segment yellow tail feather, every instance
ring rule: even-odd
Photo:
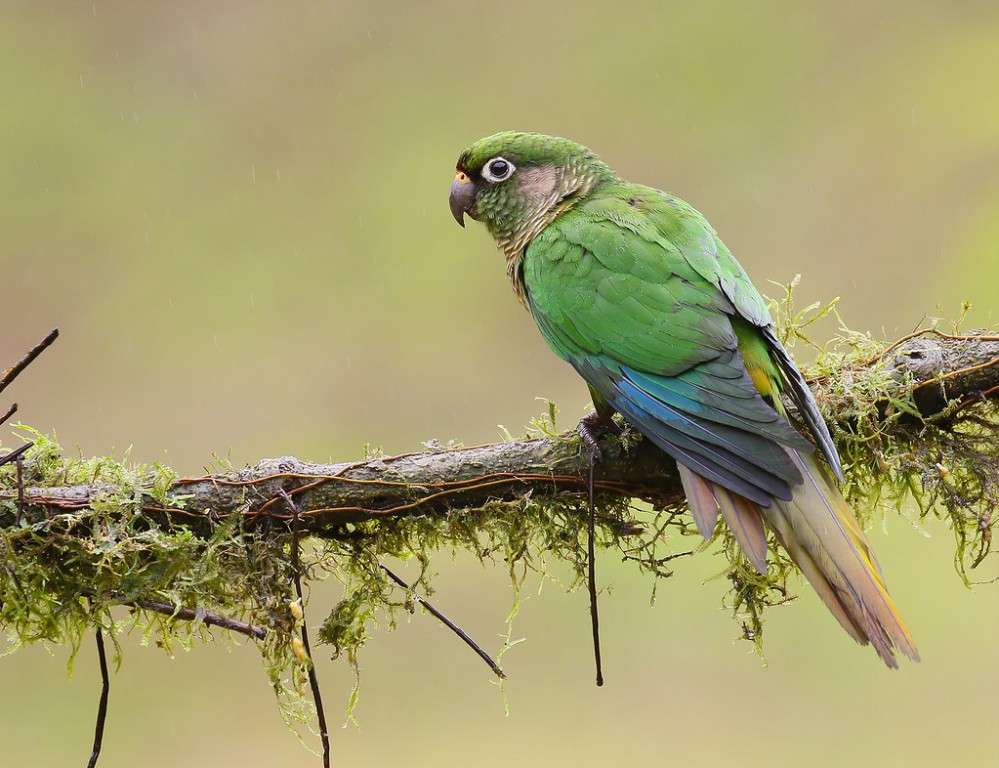
[[[895,649],[915,661],[919,660],[918,651],[887,590],[882,573],[868,541],[848,504],[820,467],[814,457],[788,450],[805,482],[793,488],[793,500],[774,499],[769,507],[760,507],[681,466],[680,471],[691,508],[702,534],[709,536],[719,508],[751,563],[762,573],[766,573],[766,546],[760,515],[765,520],[827,607],[851,637],[863,645],[871,644],[888,667],[897,668]]]
[[[887,590],[881,570],[870,546],[852,511],[840,492],[828,479],[813,457],[789,451],[804,478],[804,483],[794,488],[791,502],[775,499],[771,507],[760,510],[828,607],[850,633],[849,623],[863,635],[862,643],[870,642],[888,666],[897,667],[892,646],[915,662],[919,660],[918,651]]]

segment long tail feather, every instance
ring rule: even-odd
[[[842,494],[831,483],[813,457],[790,452],[806,481],[795,489],[790,503],[776,498],[773,506],[779,515],[767,508],[762,511],[768,522],[775,529],[794,559],[796,550],[806,552],[819,572],[813,577],[806,574],[820,595],[840,622],[846,625],[831,603],[836,603],[889,667],[896,667],[893,646],[912,660],[919,661],[919,655],[913,640],[888,593],[881,570],[867,540]]]
[[[767,574],[767,539],[759,506],[748,500],[723,488],[716,486],[714,492],[723,516],[743,552],[757,571],[762,574]]]
[[[841,602],[811,555],[793,538],[786,540],[783,532],[789,532],[789,524],[783,516],[783,512],[780,507],[775,506],[768,517],[771,526],[775,531],[778,539],[789,553],[793,560],[829,610],[849,635],[861,645],[865,645],[869,642],[863,629],[857,624]]]
[[[763,521],[770,527],[830,611],[851,637],[862,645],[871,644],[887,666],[897,668],[895,649],[916,662],[919,658],[918,651],[887,590],[880,567],[862,530],[847,502],[812,456],[789,450],[789,454],[802,475],[804,483],[794,486],[791,501],[774,498],[769,506],[761,506],[680,465],[681,478],[699,531],[707,538],[712,534],[719,509],[750,562],[762,573],[766,573],[766,538]]]
[[[761,573],[767,573],[767,547],[766,534],[758,506],[751,501],[715,483],[710,482],[682,464],[677,464],[691,512],[700,533],[706,540],[712,537],[720,509],[727,524],[734,534],[741,548],[755,568]]]
[[[718,507],[714,494],[711,483],[692,471],[682,464],[678,464],[678,469],[692,515],[699,532],[706,539],[711,539],[717,521]]]

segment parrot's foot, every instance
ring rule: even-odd
[[[620,429],[613,420],[601,418],[595,411],[581,419],[578,425],[578,433],[590,452],[588,483],[588,509],[589,513],[588,524],[588,581],[594,653],[596,670],[596,685],[603,686],[602,666],[600,648],[595,571],[595,512],[594,501],[595,469],[598,462],[602,460],[603,454],[599,444],[599,434],[612,430],[619,433]]]
[[[591,480],[593,466],[602,460],[603,452],[599,443],[600,436],[609,433],[620,435],[623,429],[612,419],[602,417],[595,411],[582,418],[578,424],[577,430],[580,437],[590,452]]]

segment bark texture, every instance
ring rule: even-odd
[[[456,449],[439,450],[333,465],[316,464],[289,457],[263,460],[247,469],[175,481],[168,496],[177,502],[165,504],[140,488],[135,489],[134,504],[159,522],[188,525],[197,535],[207,535],[221,519],[241,514],[249,527],[262,523],[289,525],[297,511],[301,533],[336,538],[347,535],[350,523],[399,515],[443,514],[456,509],[478,507],[490,500],[516,500],[526,495],[585,490],[589,458],[572,432],[557,438],[533,439]],[[865,375],[865,370],[887,366],[899,398],[909,396],[923,417],[954,418],[968,405],[986,400],[999,401],[999,336],[958,336],[924,331],[896,342],[864,365],[840,372],[844,377]],[[637,435],[607,436],[597,482],[598,491],[665,504],[682,500],[682,489],[673,461]],[[0,501],[7,500],[0,513],[0,528],[15,525],[19,519],[38,521],[64,511],[85,509],[95,500],[121,494],[121,488],[104,485],[79,485],[64,487],[0,488]],[[813,381],[818,399],[832,377]]]

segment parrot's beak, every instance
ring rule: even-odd
[[[464,228],[464,214],[470,211],[475,202],[476,186],[465,172],[459,170],[451,187],[449,198],[450,209],[455,220]]]

